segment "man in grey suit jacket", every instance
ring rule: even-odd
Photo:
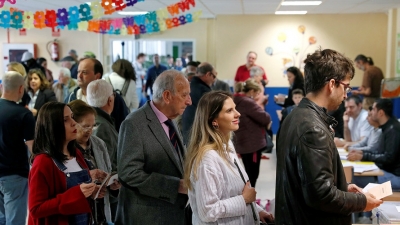
[[[168,122],[182,114],[186,107],[191,104],[189,83],[182,73],[175,70],[167,70],[160,74],[156,79],[153,86],[153,100],[148,102],[142,107],[136,111],[131,113],[122,124],[118,143],[117,160],[119,179],[122,185],[119,196],[115,225],[158,224],[184,225],[184,209],[188,199],[187,190],[183,184],[183,162],[186,150],[181,137],[175,126]],[[170,142],[175,142],[175,146]]]

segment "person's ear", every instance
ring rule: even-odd
[[[172,93],[168,90],[167,90],[163,92],[163,99],[165,103],[169,104],[171,102],[172,98]]]
[[[21,85],[19,88],[19,93],[22,93],[23,95],[24,91],[24,85]]]
[[[330,92],[334,92],[333,91],[336,86],[336,83],[334,79],[330,79],[332,80],[329,80],[328,87],[330,91]]]
[[[101,74],[99,73],[97,73],[95,74],[96,80],[101,79]]]

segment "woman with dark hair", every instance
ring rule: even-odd
[[[283,95],[279,95],[274,97],[276,104],[280,105],[285,108],[291,106],[295,104],[293,100],[292,99],[292,91],[296,89],[301,89],[305,94],[304,77],[299,68],[295,67],[289,67],[286,72],[289,84],[290,85],[287,97]]]
[[[112,85],[114,90],[118,90],[120,95],[123,97],[128,108],[132,111],[136,110],[139,106],[139,102],[136,90],[136,74],[134,69],[132,65],[128,60],[122,59],[118,59],[112,66],[113,73],[104,79]]]
[[[273,221],[273,216],[265,211],[255,203],[256,195],[255,189],[251,187],[247,173],[240,164],[234,146],[230,140],[232,132],[238,130],[240,113],[235,108],[235,104],[231,97],[230,93],[219,91],[212,91],[205,94],[200,100],[197,108],[189,145],[187,155],[185,159],[184,178],[185,185],[188,189],[189,202],[193,211],[193,224],[223,224],[227,225],[240,224],[260,224],[260,220],[264,222],[269,222]]]
[[[50,101],[57,101],[55,94],[50,88],[50,84],[40,69],[31,69],[28,73],[27,77],[25,81],[26,92],[29,94],[30,100],[28,104],[28,108],[33,114],[35,118],[36,118],[41,107],[46,103]]]
[[[47,67],[47,60],[44,58],[42,57],[37,59],[37,64],[38,64],[44,68],[46,73],[45,76],[46,74],[46,79],[48,80],[50,84],[53,84],[54,80],[52,75],[52,71],[50,71]]]
[[[81,100],[74,100],[68,104],[72,111],[74,116],[74,119],[77,123],[77,134],[75,146],[82,154],[90,170],[101,170],[100,172],[112,173],[111,163],[106,144],[99,138],[91,134],[96,127],[95,117],[97,113],[95,109]],[[100,199],[95,201],[97,211],[93,212],[96,225],[112,221],[110,205],[110,196],[108,191],[105,195],[104,199]],[[115,181],[110,187],[111,190],[116,190],[120,188],[120,182]],[[116,197],[118,193],[114,193]]]
[[[375,101],[381,96],[381,83],[384,78],[382,70],[374,65],[374,63],[371,57],[367,57],[361,54],[355,58],[355,63],[356,67],[364,72],[363,80],[361,85],[358,90],[353,90],[351,94],[358,95],[364,95],[363,102],[363,107],[366,111],[371,106],[372,106]]]
[[[28,182],[29,194],[28,193],[29,216],[28,225],[51,225],[55,224],[62,225],[87,225],[91,224],[91,211],[89,197],[94,197],[99,187],[92,180],[89,173],[87,165],[81,152],[76,149],[74,140],[76,139],[77,130],[72,111],[66,104],[57,102],[49,102],[43,106],[38,116],[35,131],[35,135],[32,152],[32,167],[29,176]],[[104,196],[104,192],[100,191],[100,198]]]

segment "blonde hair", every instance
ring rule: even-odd
[[[203,95],[198,104],[191,132],[187,154],[184,165],[184,184],[190,191],[192,187],[190,179],[192,172],[195,179],[197,179],[197,170],[206,152],[210,150],[215,150],[227,163],[229,161],[226,148],[228,148],[229,139],[225,140],[222,133],[212,125],[213,120],[217,118],[223,107],[226,100],[232,97],[230,93],[222,91],[212,91]]]
[[[6,66],[10,67],[11,70],[9,71],[15,71],[22,75],[24,78],[27,74],[25,68],[21,63],[15,62],[11,62]]]
[[[257,92],[261,91],[260,85],[253,79],[250,78],[244,82],[238,82],[235,86],[235,93],[242,92],[246,93],[252,90],[255,90],[253,91]]]

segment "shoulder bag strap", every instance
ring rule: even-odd
[[[121,95],[124,97],[125,97],[129,86],[130,80],[126,79],[125,80],[125,81],[121,91]]]
[[[234,163],[236,166],[242,179],[245,184],[246,184],[245,178],[244,177],[237,163],[236,159],[234,159]],[[258,222],[257,221],[257,218],[254,207],[253,203],[250,203],[253,215],[254,221]]]

